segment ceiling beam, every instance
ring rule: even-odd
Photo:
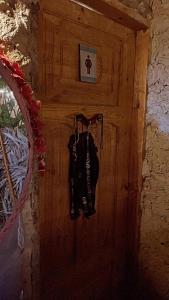
[[[146,30],[149,26],[147,19],[145,18],[141,15],[135,10],[124,5],[120,2],[117,0],[80,0],[79,2],[83,3],[100,12],[107,17],[119,23],[135,30]]]

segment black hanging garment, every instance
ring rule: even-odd
[[[90,217],[96,212],[95,207],[95,196],[96,186],[98,178],[99,172],[99,161],[97,155],[97,148],[94,143],[94,140],[91,134],[87,131],[79,134],[75,134],[70,137],[69,145],[70,157],[70,167],[69,171],[70,189],[71,202],[70,203],[70,214],[72,219],[77,219],[80,215],[81,210],[86,218]]]

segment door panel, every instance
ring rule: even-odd
[[[134,51],[134,33],[130,30],[111,21],[79,6],[71,3],[67,4],[64,0],[59,5],[49,0],[46,4],[44,0],[44,9],[41,18],[41,26],[43,29],[41,33],[40,66],[41,64],[40,81],[40,91],[46,101],[64,103],[68,103],[96,105],[103,105],[118,106],[123,100],[119,94],[119,86],[123,87],[126,82],[128,74],[127,67],[131,68],[134,66],[126,64],[126,57],[133,62],[133,56],[131,56],[131,50]],[[91,46],[97,49],[97,85],[79,82],[79,43]],[[125,99],[125,105],[130,103]]]
[[[131,118],[133,91],[135,51],[135,34],[129,29],[117,24],[101,15],[82,7],[67,0],[63,0],[57,4],[53,1],[41,1],[41,11],[39,51],[40,72],[38,97],[44,101],[42,116],[44,121],[47,149],[47,169],[46,176],[41,180],[40,199],[41,287],[41,299],[93,299],[111,299],[114,289],[119,281],[123,279],[125,263],[128,198],[128,177],[130,138]],[[88,220],[82,217],[75,221],[71,220],[69,214],[69,191],[68,176],[69,156],[68,147],[69,137],[73,132],[74,116],[78,113],[83,113],[87,118],[99,112],[104,115],[103,150],[99,149],[99,140],[98,131],[94,126],[91,130],[99,150],[100,170],[99,180],[97,185],[96,208],[96,214]],[[92,84],[79,82],[79,43],[97,48],[97,84]]]

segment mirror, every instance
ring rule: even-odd
[[[25,81],[22,72],[18,64],[10,62],[0,48],[0,264],[1,268],[0,275],[0,296],[3,296],[3,299],[18,299],[23,298],[23,283],[21,279],[21,254],[24,247],[24,234],[22,225],[23,221],[21,213],[23,206],[29,195],[33,169],[33,155],[36,158],[38,163],[36,164],[41,175],[43,175],[45,170],[44,151],[44,140],[42,132],[42,125],[38,118],[38,114],[40,106],[40,102],[35,100],[30,86]]]
[[[34,140],[39,140],[34,138],[34,132],[37,128],[37,111],[38,111],[36,103],[32,98],[32,89],[27,85],[22,76],[22,74],[17,64],[10,63],[5,56],[0,55],[0,134],[0,242],[4,237],[10,228],[14,225],[17,218],[22,209],[25,202],[29,195],[29,188],[32,176],[33,162],[33,146]],[[34,129],[32,126],[33,123]]]
[[[25,179],[27,175],[28,167],[29,150],[27,133],[25,126],[24,117],[20,109],[17,101],[12,90],[9,87],[2,77],[0,75],[0,229],[2,229],[8,219],[12,214],[16,207],[16,205],[22,192]]]

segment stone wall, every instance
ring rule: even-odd
[[[146,17],[148,16],[148,15],[151,11],[151,6],[150,2],[152,1],[148,0],[120,0],[122,3],[129,7],[133,8],[139,12],[141,14]]]
[[[154,296],[158,299],[169,299],[169,190],[168,186],[169,180],[169,46],[168,42],[169,30],[169,0],[154,0],[152,3],[152,13],[153,17],[151,25],[152,47],[151,58],[148,75],[148,93],[147,116],[147,127],[146,150],[146,155],[143,168],[144,184],[142,202],[141,242],[140,255],[141,273],[148,283],[148,286],[154,290]]]
[[[0,0],[0,18],[1,22],[0,31],[0,44],[8,56],[13,61],[17,61],[22,67],[25,73],[26,78],[29,83],[34,86],[34,80],[36,73],[37,56],[36,41],[36,20],[37,22],[36,14],[37,8],[36,1],[26,0]],[[3,273],[1,268],[0,285],[3,284],[4,290],[0,289],[0,299],[3,300],[18,300],[20,292],[19,289],[24,291],[23,292],[24,299],[32,299],[33,295],[32,278],[34,274],[36,275],[32,266],[36,266],[38,262],[36,253],[38,252],[37,226],[35,221],[35,215],[33,215],[35,202],[35,197],[30,197],[30,200],[26,204],[22,216],[24,230],[25,246],[24,251],[19,253],[16,242],[11,245],[11,240],[5,241],[0,250],[0,258],[3,259],[4,255],[3,249],[8,252],[8,263],[6,268]],[[2,283],[6,282],[6,286]]]
[[[144,181],[141,206],[142,213],[141,226],[140,251],[140,288],[135,299],[152,299],[169,300],[169,190],[168,186],[169,180],[169,45],[168,41],[169,33],[169,0],[152,0],[148,1],[134,0],[122,0],[123,3],[138,10],[142,14],[151,18],[151,34],[150,57],[148,75],[148,95],[146,125],[146,134],[145,157],[143,171],[143,177]]]

